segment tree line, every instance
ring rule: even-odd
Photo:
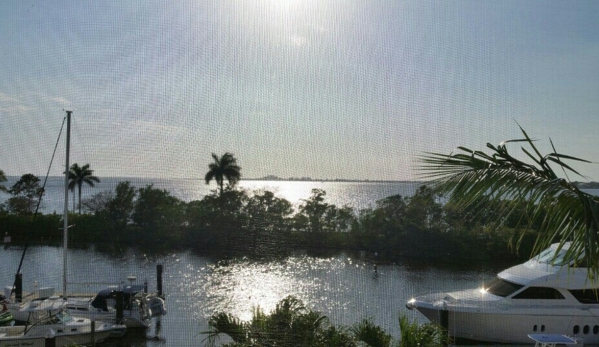
[[[300,248],[319,251],[336,250],[364,251],[389,259],[406,256],[478,259],[504,259],[516,256],[526,257],[543,249],[553,242],[571,242],[570,250],[572,259],[583,259],[589,265],[589,276],[596,277],[599,267],[599,197],[580,190],[578,182],[569,181],[568,173],[582,176],[569,162],[586,163],[590,161],[557,152],[551,142],[553,152],[543,155],[526,132],[520,127],[523,138],[505,141],[498,145],[486,144],[491,153],[460,147],[450,154],[430,153],[421,156],[419,169],[432,187],[423,186],[411,197],[396,195],[377,201],[375,207],[358,211],[346,206],[339,207],[325,202],[326,191],[313,189],[312,195],[297,207],[268,191],[250,192],[234,188],[241,177],[241,169],[231,152],[219,157],[215,153],[205,178],[207,184],[215,179],[220,189],[198,201],[183,202],[164,190],[159,190],[150,185],[142,188],[133,188],[128,181],[119,183],[114,192],[99,193],[84,203],[78,202],[87,212],[74,217],[79,222],[74,238],[81,243],[109,244],[114,248],[133,246],[169,248],[190,248],[207,252],[255,254],[277,254]],[[10,232],[15,240],[33,240],[44,242],[57,240],[59,215],[46,215],[34,224],[30,223],[34,197],[42,194],[35,176],[28,174],[8,190],[3,184],[7,177],[0,169],[0,191],[14,195],[0,209],[0,232]],[[507,150],[510,143],[523,143],[522,152],[528,162],[514,156]],[[69,174],[71,189],[99,181],[90,179],[74,183],[74,176]],[[566,178],[558,176],[551,165],[561,170]],[[84,175],[93,176],[88,164]]]
[[[93,243],[99,249],[117,251],[132,247],[158,251],[176,249],[190,249],[203,254],[264,256],[285,255],[300,249],[317,254],[339,251],[362,252],[381,260],[392,260],[404,257],[411,257],[472,260],[510,259],[519,256],[508,246],[518,231],[518,215],[513,215],[500,226],[494,225],[491,216],[506,204],[491,199],[466,213],[442,203],[443,197],[427,186],[422,186],[411,196],[393,195],[376,202],[373,207],[357,211],[349,206],[337,206],[327,202],[325,190],[313,189],[309,198],[301,201],[297,206],[267,190],[249,191],[236,187],[235,180],[224,186],[217,179],[218,189],[198,200],[186,202],[179,199],[166,190],[149,185],[139,188],[126,181],[118,183],[113,191],[103,191],[83,200],[80,205],[82,213],[70,213],[69,220],[74,226],[69,230],[70,244],[74,247],[84,247]],[[5,207],[0,210],[0,233],[8,232],[15,243],[33,242],[43,244],[59,244],[62,239],[61,214],[38,215],[32,226],[32,213],[18,213]],[[528,232],[520,252],[526,258],[534,240],[534,232]],[[208,182],[216,176],[207,177]]]

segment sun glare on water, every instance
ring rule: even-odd
[[[328,285],[323,279],[325,274],[336,269],[344,264],[331,259],[324,259],[316,260],[303,257],[291,257],[279,262],[273,261],[256,261],[243,258],[220,262],[208,266],[198,273],[197,280],[190,288],[197,293],[198,297],[205,296],[206,300],[202,300],[198,312],[207,317],[216,312],[227,312],[244,321],[250,321],[257,308],[268,314],[274,310],[276,306],[281,300],[290,295],[294,296],[301,300],[309,307],[319,301],[320,293],[325,292]]]

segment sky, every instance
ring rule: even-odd
[[[203,179],[212,154],[234,153],[245,177],[254,178],[266,176],[390,180],[418,180],[417,158],[427,152],[450,153],[458,146],[484,150],[488,144],[521,137],[521,125],[545,153],[551,151],[550,138],[559,152],[586,159],[592,164],[573,165],[586,177],[569,176],[574,180],[599,180],[599,2],[595,1],[371,1],[275,0],[253,1],[138,0],[118,1],[39,1],[9,0],[0,2],[0,169],[12,177],[28,173],[46,175],[66,110],[73,110],[70,163],[89,164],[99,178],[111,176]],[[50,174],[59,175],[64,171],[64,136],[59,143]]]

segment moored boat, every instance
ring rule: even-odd
[[[67,308],[76,315],[113,323],[123,324],[128,328],[146,328],[150,326],[152,318],[161,316],[166,314],[166,310],[164,300],[155,293],[146,293],[143,285],[133,285],[133,284],[121,288],[118,286],[110,286],[101,290],[92,298],[68,298],[67,303]],[[122,292],[122,316],[119,317],[117,306],[118,292]]]
[[[87,345],[102,341],[109,337],[120,336],[125,332],[125,326],[93,321],[87,318],[74,316],[65,308],[66,302],[58,297],[52,297],[48,299],[30,301],[23,306],[15,316],[20,318],[24,325],[0,328],[0,347],[7,346],[44,346],[45,340],[53,339],[52,345],[57,347],[77,345]]]
[[[45,347],[52,344],[54,339],[53,331],[50,330],[46,331],[46,335],[37,335],[37,332],[29,330],[28,331],[26,326],[4,326],[0,328],[0,347]]]
[[[458,340],[468,340],[501,343],[530,343],[529,334],[564,334],[584,340],[584,344],[599,344],[599,282],[588,279],[588,270],[585,266],[584,257],[575,261],[568,251],[571,244],[565,243],[561,248],[559,244],[554,244],[537,256],[524,263],[502,271],[493,279],[479,288],[445,293],[428,294],[410,299],[406,305],[410,309],[416,309],[431,321],[440,324],[445,327],[450,335]]]

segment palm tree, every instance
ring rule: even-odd
[[[560,242],[561,248],[566,241],[571,243],[567,256],[577,259],[585,254],[589,269],[588,276],[595,279],[599,272],[599,197],[583,192],[568,178],[568,173],[582,176],[565,161],[588,162],[571,156],[557,153],[551,139],[552,153],[542,155],[526,132],[520,127],[524,138],[502,142],[497,147],[487,144],[492,153],[490,154],[458,146],[458,152],[449,154],[429,153],[420,158],[420,169],[426,178],[431,179],[435,189],[439,192],[449,194],[447,203],[466,210],[475,209],[484,198],[502,200],[504,208],[494,214],[498,224],[516,210],[519,204],[524,203],[529,213],[529,222],[521,220],[520,224],[529,227],[535,221],[540,221],[539,233],[533,252],[537,253],[553,242]],[[525,158],[531,159],[525,162],[512,156],[508,151],[507,145],[512,143],[522,143],[529,146],[521,148]],[[562,171],[565,178],[559,178],[551,166],[555,166]]]
[[[73,205],[72,212],[75,213],[76,209],[76,200],[75,193],[74,195],[76,185],[74,184],[69,184],[69,189],[72,195]]]
[[[93,170],[89,169],[90,165],[86,164],[81,167],[76,163],[71,166],[69,173],[69,189],[74,190],[75,186],[78,188],[79,214],[81,214],[81,195],[82,187],[84,183],[94,188],[94,183],[99,183],[100,179],[93,175]]]
[[[0,169],[0,182],[6,182],[7,180],[7,178],[3,170]],[[8,190],[4,185],[0,184],[0,192],[8,192]]]
[[[223,185],[225,179],[227,179],[230,186],[234,186],[241,178],[241,167],[237,165],[236,160],[233,154],[227,152],[219,158],[216,154],[212,153],[213,162],[209,164],[209,170],[205,176],[205,181],[208,185],[213,178],[220,187],[220,195],[222,195],[224,190]]]

